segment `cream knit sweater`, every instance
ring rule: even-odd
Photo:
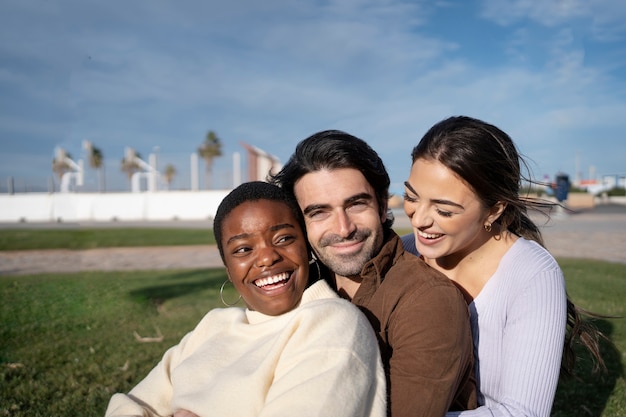
[[[179,344],[169,349],[160,362],[129,394],[115,394],[110,401],[105,416],[170,416],[178,409],[186,409],[200,416],[242,417],[247,416],[317,416],[321,417],[386,416],[385,378],[375,337],[369,323],[356,307],[338,297],[324,281],[319,281],[305,291],[300,306],[292,311],[275,317],[240,308],[213,309],[205,316],[195,329],[184,337]]]

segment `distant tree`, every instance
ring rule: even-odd
[[[174,178],[174,177],[177,173],[177,171],[174,165],[170,164],[167,164],[164,170],[164,176],[167,186],[168,191],[169,189],[171,184]]]
[[[199,156],[205,160],[205,186],[208,190],[211,184],[211,180],[213,164],[214,159],[222,155],[222,144],[218,136],[213,131],[209,131],[206,136],[204,141],[198,149]]]
[[[90,167],[97,170],[98,180],[98,190],[101,191],[103,190],[103,177],[102,173],[103,165],[103,154],[101,150],[93,145],[91,142],[87,142],[86,148],[88,153],[89,163]]]
[[[72,167],[69,164],[66,159],[72,159],[70,154],[63,149],[58,148],[56,152],[56,156],[52,159],[52,171],[57,175],[60,180],[65,173],[72,171]]]
[[[126,174],[130,184],[130,182],[134,173],[142,171],[140,165],[136,162],[135,158],[141,159],[141,155],[132,148],[128,148],[126,154],[122,159],[121,164],[121,170]]]

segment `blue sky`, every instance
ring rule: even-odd
[[[233,151],[245,154],[240,141],[254,145],[286,161],[298,141],[324,128],[342,129],[366,140],[381,155],[391,175],[393,192],[400,192],[410,164],[410,151],[430,125],[451,115],[464,114],[483,119],[507,131],[530,161],[534,177],[553,176],[559,171],[582,176],[626,173],[626,2],[614,0],[507,0],[457,1],[339,0],[317,1],[289,0],[193,0],[63,1],[3,0],[0,6],[0,189],[6,189],[6,177],[14,177],[17,189],[47,185],[55,148],[60,145],[77,160],[85,157],[81,142],[87,138],[104,153],[108,189],[128,189],[119,165],[127,145],[136,149],[145,158],[158,147],[160,168],[171,162],[179,172],[172,187],[189,188],[189,158],[202,142],[207,131],[214,130],[224,143],[224,156],[215,163],[215,187],[229,182]],[[87,169],[86,187],[94,187],[95,173]]]

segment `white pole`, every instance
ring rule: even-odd
[[[241,158],[239,153],[235,152],[233,155],[233,188],[235,188],[239,185],[241,184]]]
[[[157,157],[155,153],[149,154],[149,164],[152,169],[148,174],[148,191],[153,192],[157,190],[157,179],[158,175],[157,166]]]
[[[191,172],[191,190],[193,191],[197,191],[199,187],[199,183],[198,162],[198,157],[197,153],[192,153],[190,158]]]

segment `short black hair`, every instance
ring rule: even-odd
[[[390,178],[382,160],[376,152],[363,140],[340,130],[326,130],[314,134],[303,140],[298,144],[294,153],[278,174],[269,177],[270,182],[279,185],[291,196],[295,196],[294,189],[295,183],[306,174],[324,169],[333,170],[347,168],[359,170],[374,190],[375,195],[381,215],[386,214],[387,219],[383,225],[385,229],[391,229],[393,222],[393,217],[390,212],[382,213],[388,207]]]
[[[241,184],[230,192],[219,204],[213,223],[213,230],[219,252],[223,262],[225,263],[222,241],[222,228],[225,218],[237,207],[246,202],[253,201],[266,200],[279,202],[285,204],[293,214],[299,225],[308,247],[309,245],[306,239],[306,230],[303,215],[295,199],[279,187],[269,183],[261,181],[254,181]]]

